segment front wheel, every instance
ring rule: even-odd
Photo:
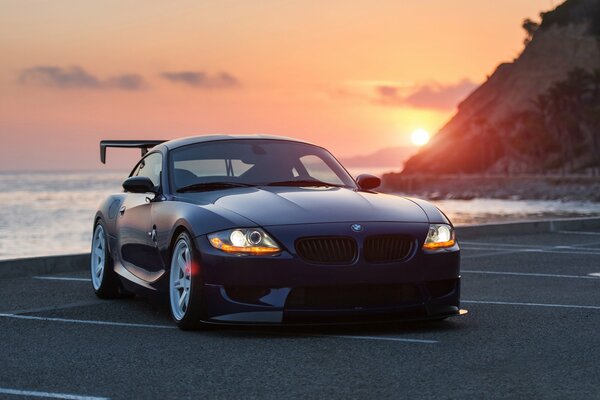
[[[197,265],[195,258],[195,250],[192,242],[188,234],[184,232],[179,235],[173,248],[171,259],[169,287],[171,312],[172,316],[178,327],[184,330],[192,330],[199,329],[202,325],[201,321],[202,317],[202,286]]]
[[[92,285],[95,293],[99,298],[108,299],[119,297],[120,293],[120,282],[113,268],[113,261],[108,250],[108,241],[106,231],[103,223],[100,220],[96,225],[93,233],[91,253],[90,268]]]

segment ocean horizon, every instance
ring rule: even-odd
[[[130,171],[121,170],[88,171],[30,171],[0,172],[0,255],[0,259],[10,259],[65,254],[85,253],[89,251],[92,232],[93,216],[99,204],[109,194],[122,191],[121,184]],[[578,201],[534,200],[505,200],[480,198],[469,200],[438,200],[432,201],[445,212],[456,226],[486,223],[557,218],[596,216],[600,215],[600,203]],[[374,168],[348,168],[350,174],[369,173],[377,175],[389,171],[388,167]]]

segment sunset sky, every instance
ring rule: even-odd
[[[75,1],[52,1],[0,0],[0,170],[99,169],[98,140],[103,139],[163,139],[210,133],[262,133],[298,137],[324,146],[340,157],[364,154],[389,146],[410,145],[410,134],[419,127],[434,133],[455,111],[456,103],[490,75],[499,62],[512,61],[522,49],[524,35],[521,22],[561,3],[549,0],[443,0],[237,1],[135,1],[131,0]],[[132,154],[120,155],[110,152],[108,169],[133,164]]]

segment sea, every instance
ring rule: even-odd
[[[11,259],[53,255],[83,253],[89,251],[92,232],[93,216],[101,201],[109,194],[122,191],[121,186],[123,179],[127,177],[128,171],[85,171],[81,172],[0,172],[0,259]],[[571,217],[600,216],[600,203],[584,202],[538,201],[479,199],[471,200],[442,200],[434,201],[457,226],[485,223]],[[380,175],[386,168],[375,168],[355,170],[350,168],[349,172],[353,175],[364,172]]]

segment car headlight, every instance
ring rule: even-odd
[[[208,236],[209,241],[213,247],[227,253],[235,254],[266,255],[278,253],[282,250],[270,236],[260,228],[245,228],[243,229],[233,229],[210,234]]]
[[[427,249],[429,250],[447,248],[454,246],[456,242],[454,229],[450,226],[445,224],[430,224],[429,230],[425,241],[422,249]]]

